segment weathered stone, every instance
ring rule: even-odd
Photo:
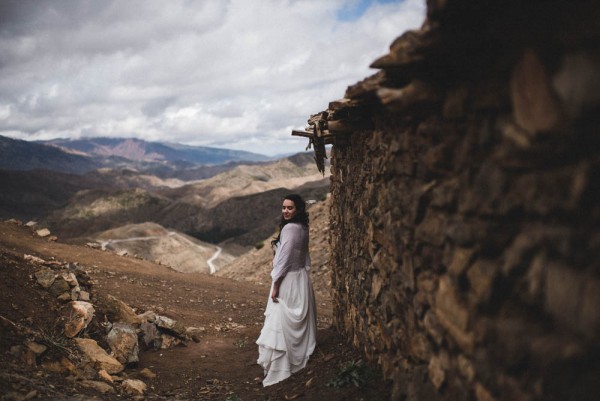
[[[448,332],[457,343],[464,351],[469,353],[473,351],[474,343],[474,337],[472,333],[468,332],[469,318],[468,310],[464,307],[458,299],[456,293],[447,277],[442,277],[439,282],[438,287],[438,291],[436,297],[436,305],[435,314],[439,322]]]
[[[143,395],[147,388],[147,386],[144,382],[140,380],[131,379],[127,379],[120,383],[125,393],[132,395]]]
[[[456,277],[461,275],[467,268],[470,264],[472,260],[473,256],[475,252],[473,248],[467,248],[455,247],[452,255],[452,259],[450,264],[448,267],[448,272],[452,275]]]
[[[181,344],[181,340],[179,338],[172,336],[168,334],[163,333],[159,335],[161,340],[160,345],[160,349],[167,349],[175,346]]]
[[[186,327],[182,323],[167,317],[158,315],[153,323],[161,329],[169,331],[175,335],[180,337],[185,338],[186,331]]]
[[[114,381],[112,377],[106,370],[102,369],[98,372],[98,376],[104,381],[113,385]]]
[[[36,234],[40,237],[46,237],[50,235],[52,233],[47,228],[43,228],[36,231]]]
[[[538,133],[560,128],[563,118],[563,113],[556,95],[552,87],[547,71],[534,50],[527,49],[513,71],[510,85],[512,102],[516,121],[522,127],[534,135]]]
[[[47,289],[51,287],[54,282],[56,277],[56,273],[53,270],[44,268],[45,269],[38,270],[35,274],[36,279],[38,284]]]
[[[153,379],[157,377],[157,375],[149,369],[147,368],[143,368],[140,372],[140,374],[144,377],[148,379]]]
[[[441,365],[441,360],[436,356],[431,358],[428,368],[429,377],[431,381],[438,390],[445,381],[445,373]]]
[[[108,383],[90,380],[84,380],[80,382],[80,385],[86,388],[90,388],[95,390],[103,394],[111,393],[115,393],[115,389],[109,384]]]
[[[53,284],[49,287],[48,291],[52,296],[57,297],[65,293],[66,292],[70,292],[70,287],[68,283],[61,277],[59,276],[54,280]],[[70,293],[69,295],[69,300],[70,298]]]
[[[73,301],[69,303],[67,315],[67,319],[64,332],[66,336],[70,338],[74,337],[89,325],[93,318],[95,311],[93,305],[87,302],[81,301]]]
[[[492,285],[499,269],[496,264],[488,260],[478,259],[468,270],[467,275],[469,283],[475,297],[474,297],[477,303],[487,302],[491,295]]]
[[[113,324],[111,329],[107,336],[107,342],[111,350],[112,355],[121,363],[124,364],[136,363],[139,361],[138,354],[139,354],[138,339],[137,334],[134,327],[130,324],[117,322]]]
[[[581,307],[578,328],[583,335],[590,340],[600,338],[600,280],[595,277],[586,278],[583,291],[581,295]]]
[[[545,294],[544,307],[557,321],[568,326],[577,327],[580,311],[579,297],[573,294],[583,294],[585,281],[583,276],[579,272],[554,262],[552,262],[546,267]]]
[[[459,370],[463,376],[467,379],[469,383],[473,381],[475,377],[475,371],[473,365],[464,355],[460,354],[457,358],[457,363]]]
[[[83,353],[98,370],[104,369],[110,374],[115,374],[123,371],[124,367],[119,361],[107,354],[94,340],[82,338],[74,338],[78,346]]]
[[[145,319],[138,317],[133,309],[128,305],[124,302],[118,299],[111,295],[107,295],[107,301],[108,313],[113,317],[113,321],[118,321],[131,324],[140,324],[146,321]]]
[[[41,355],[42,354],[47,350],[47,346],[32,341],[28,341],[26,344],[27,348],[33,352],[37,355]]]
[[[597,106],[600,102],[600,79],[597,73],[600,69],[600,60],[597,54],[586,53],[583,51],[576,52],[565,54],[562,59],[560,69],[553,77],[553,87],[558,95],[570,118],[577,119],[587,111]]]
[[[66,272],[62,274],[62,279],[70,285],[70,287],[78,287],[79,285],[76,277],[74,273],[70,272]]]
[[[90,301],[90,293],[86,291],[79,291],[79,300],[84,301]]]
[[[161,344],[161,339],[160,334],[155,324],[146,322],[139,325],[142,332],[142,339],[145,346],[149,348],[159,349]]]
[[[495,401],[495,399],[485,387],[480,383],[476,383],[475,386],[475,394],[477,401]]]

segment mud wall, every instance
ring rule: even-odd
[[[428,20],[420,31],[406,33],[393,43],[388,54],[372,64],[382,71],[347,89],[345,100],[330,103],[328,136],[335,137],[332,159],[331,237],[335,326],[370,358],[381,363],[385,376],[394,382],[394,400],[592,400],[600,393],[600,207],[598,203],[600,155],[600,72],[598,12],[593,2],[494,2],[428,1]]]

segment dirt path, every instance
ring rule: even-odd
[[[263,322],[263,313],[269,286],[228,279],[200,273],[184,274],[150,262],[85,247],[51,242],[35,237],[29,229],[6,223],[0,223],[0,253],[25,269],[22,259],[25,253],[43,258],[76,263],[89,269],[95,281],[94,297],[101,300],[110,294],[124,301],[141,312],[151,310],[180,321],[186,325],[203,329],[200,341],[165,350],[141,352],[139,366],[127,372],[133,378],[144,368],[149,368],[158,376],[149,383],[148,399],[213,400],[284,400],[289,399],[316,400],[365,400],[389,398],[389,386],[379,378],[372,378],[363,389],[350,386],[341,388],[326,386],[340,374],[340,365],[360,359],[359,354],[347,345],[329,326],[331,319],[331,305],[319,301],[318,347],[305,369],[284,382],[265,388],[254,379],[262,377],[262,369],[256,364],[257,352],[255,342]],[[16,270],[7,270],[6,263],[0,267],[0,315],[15,321],[35,320],[37,316],[47,314],[43,305],[26,306],[32,302],[18,299],[21,292],[11,287],[11,276]],[[27,285],[33,291],[39,291],[31,277]],[[34,273],[29,271],[25,279]]]

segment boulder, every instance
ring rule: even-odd
[[[75,341],[82,352],[93,365],[99,370],[104,370],[110,374],[115,374],[123,371],[124,367],[118,360],[107,354],[105,350],[103,349],[92,339],[76,338]]]
[[[67,321],[65,324],[65,335],[70,338],[75,337],[80,332],[87,327],[88,324],[92,321],[95,311],[93,305],[84,301],[71,301],[69,304],[67,316],[68,316]]]
[[[132,325],[125,323],[114,323],[110,331],[107,336],[107,341],[113,355],[121,364],[137,363],[139,360],[138,356],[139,352],[138,339],[136,331]]]

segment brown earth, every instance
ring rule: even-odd
[[[341,378],[341,368],[361,359],[361,354],[348,345],[331,327],[331,304],[328,297],[318,298],[318,346],[307,367],[287,380],[266,388],[259,383],[263,370],[256,364],[257,350],[254,342],[260,332],[269,285],[195,273],[189,274],[180,273],[154,263],[81,246],[52,242],[38,237],[28,228],[11,223],[0,223],[0,373],[0,393],[3,399],[51,399],[68,400],[99,399],[114,400],[132,398],[117,389],[117,394],[102,394],[83,387],[77,377],[71,373],[53,373],[40,366],[64,353],[63,349],[52,345],[61,328],[56,325],[63,305],[36,283],[33,274],[39,267],[24,259],[24,255],[33,255],[46,260],[75,263],[88,272],[93,282],[91,302],[96,306],[96,316],[85,335],[95,338],[102,336],[99,331],[104,301],[109,294],[122,300],[136,309],[138,313],[150,310],[183,322],[187,327],[205,328],[198,342],[188,341],[185,345],[158,351],[151,350],[141,351],[139,365],[125,369],[121,377],[138,378],[149,384],[145,399],[214,400],[389,400],[390,386],[377,373],[377,367],[369,367],[372,374],[361,387],[326,385]],[[23,344],[29,339],[49,345],[49,351],[29,365],[9,351],[12,347]],[[143,377],[141,371],[146,367],[157,375],[153,380]],[[319,280],[323,275],[313,274],[313,280]]]

